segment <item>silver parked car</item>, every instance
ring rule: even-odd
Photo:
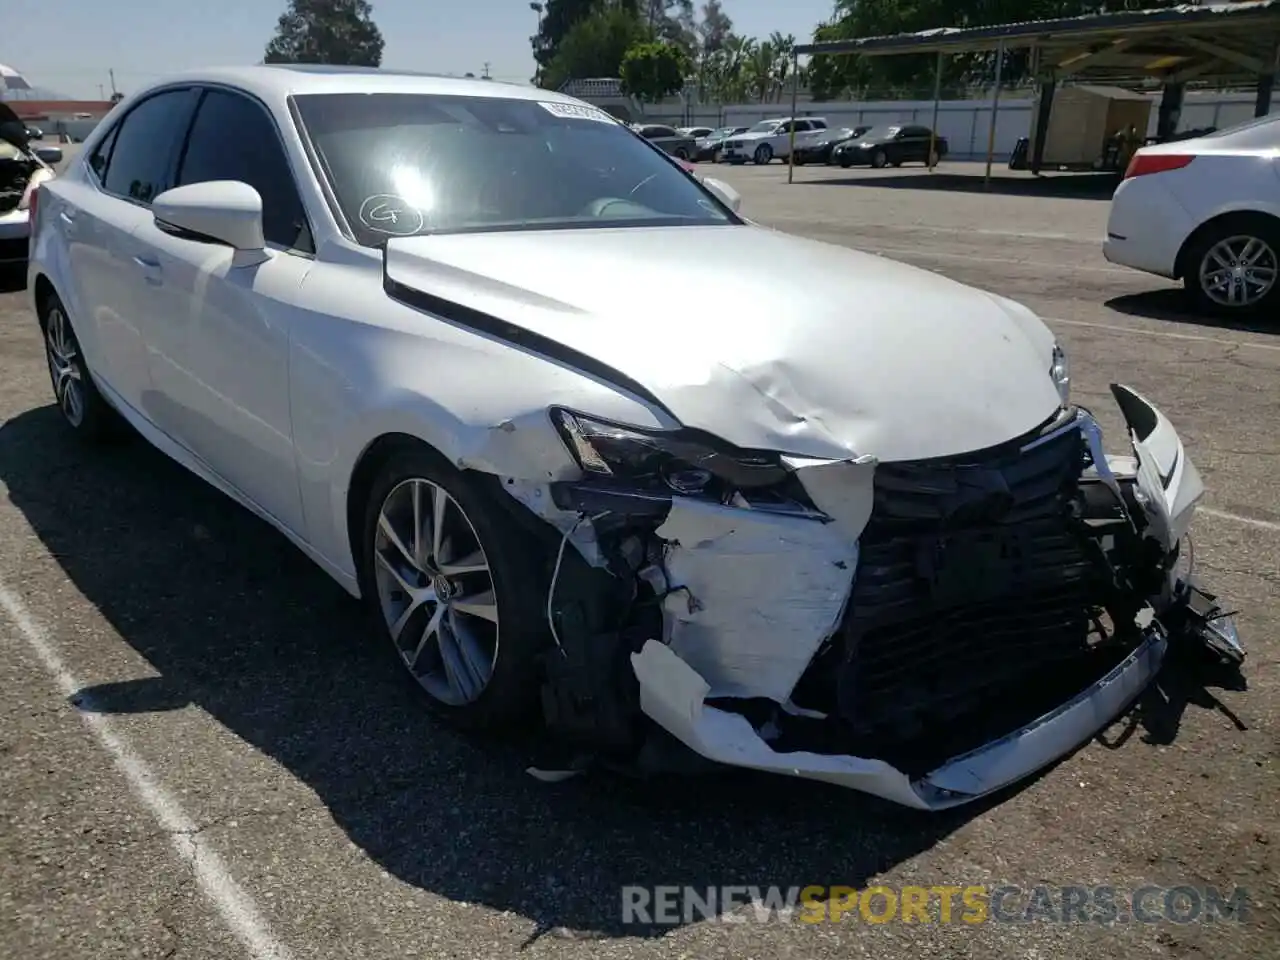
[[[697,153],[696,137],[685,134],[670,126],[655,124],[637,124],[632,128],[643,137],[673,156],[683,160],[693,160]]]

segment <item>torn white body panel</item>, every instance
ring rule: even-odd
[[[664,601],[664,619],[671,649],[708,681],[712,696],[763,697],[784,703],[823,641],[836,630],[849,595],[857,559],[856,542],[847,537],[837,524],[674,497],[670,514],[656,533],[670,542],[665,563],[671,592]]]
[[[1173,426],[1156,407],[1135,391],[1125,386],[1113,384],[1112,390],[1130,429],[1130,437],[1137,460],[1136,483],[1151,526],[1151,534],[1170,551],[1188,531],[1196,507],[1204,492],[1203,480],[1188,457],[1182,442]]]
[[[1152,631],[1135,651],[1107,675],[1056,710],[1017,731],[947,763],[915,782],[885,761],[808,752],[778,753],[772,749],[743,716],[705,705],[710,684],[670,649],[652,640],[631,660],[640,685],[641,710],[649,717],[699,755],[727,765],[815,780],[862,791],[915,809],[941,810],[968,802],[1027,777],[1080,745],[1117,717],[1151,682],[1162,663],[1168,645],[1162,633]]]

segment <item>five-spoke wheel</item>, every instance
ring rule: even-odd
[[[489,562],[467,514],[447,491],[429,480],[417,478],[402,481],[387,494],[379,514],[374,554],[379,601],[391,638],[409,670],[430,695],[443,703],[459,706],[474,702],[488,686],[499,649],[499,614]]]

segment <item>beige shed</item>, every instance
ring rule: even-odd
[[[1154,100],[1147,95],[1109,86],[1073,85],[1060,88],[1053,99],[1044,151],[1043,167],[1095,168],[1105,155],[1108,139],[1119,131],[1135,126],[1139,140],[1146,138]],[[1033,110],[1030,142],[1035,142],[1037,110]]]

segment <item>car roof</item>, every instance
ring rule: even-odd
[[[260,64],[248,66],[214,67],[175,73],[148,85],[147,89],[183,82],[225,84],[243,89],[265,101],[278,103],[293,95],[328,93],[403,93],[493,97],[571,103],[581,102],[563,94],[530,86],[491,80],[456,77],[420,72],[361,67],[309,64]]]

